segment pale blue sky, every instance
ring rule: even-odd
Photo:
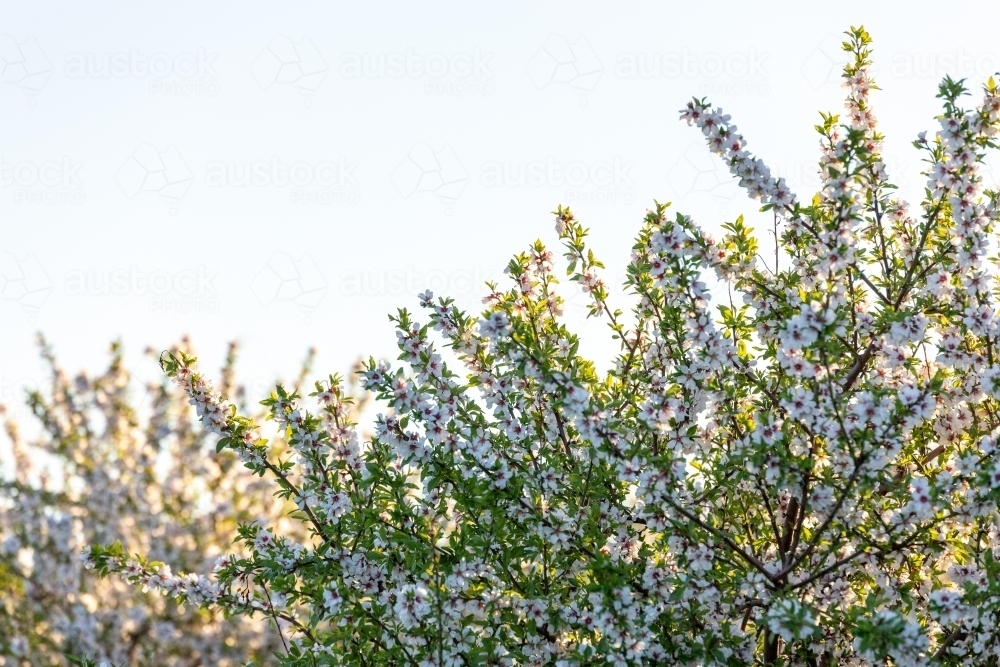
[[[837,83],[840,35],[850,24],[865,23],[874,39],[879,85],[875,108],[887,137],[886,160],[904,188],[917,192],[923,183],[910,141],[923,129],[934,129],[936,83],[945,74],[968,77],[976,86],[1000,67],[1000,7],[994,2],[862,2],[830,3],[664,2],[469,3],[246,2],[98,3],[0,2],[0,119],[0,288],[0,401],[20,403],[21,387],[43,380],[32,341],[34,331],[44,331],[69,369],[100,367],[108,342],[122,337],[132,366],[145,346],[163,348],[186,332],[214,368],[230,338],[242,341],[244,374],[261,380],[291,372],[309,345],[319,347],[318,372],[343,371],[358,354],[395,357],[394,336],[385,315],[401,305],[416,310],[416,295],[427,286],[478,310],[484,279],[498,276],[508,258],[537,238],[554,244],[550,212],[561,202],[577,209],[614,281],[624,267],[637,224],[653,199],[668,200],[709,228],[754,210],[676,113],[692,95],[705,95],[732,115],[752,149],[807,197],[814,180],[817,110],[840,111],[842,93]],[[584,347],[605,359],[610,348],[595,341]]]

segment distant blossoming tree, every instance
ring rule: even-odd
[[[237,524],[256,521],[285,528],[291,535],[302,534],[296,523],[283,518],[288,509],[273,498],[269,484],[246,471],[232,453],[213,454],[211,436],[193,417],[186,395],[170,383],[149,386],[142,406],[116,344],[107,370],[95,377],[68,378],[43,340],[41,353],[51,372],[51,386],[32,392],[27,403],[35,419],[28,438],[11,418],[3,418],[14,456],[12,479],[0,479],[0,666],[66,665],[65,655],[87,655],[119,665],[210,666],[238,665],[251,658],[266,658],[282,647],[280,633],[268,619],[224,619],[223,609],[209,610],[163,598],[151,592],[140,595],[121,580],[103,579],[84,569],[80,549],[93,542],[117,541],[186,570],[205,570],[230,551]],[[243,395],[234,375],[235,347],[231,347],[221,378],[225,392]],[[176,353],[191,352],[185,342]]]
[[[234,452],[297,507],[292,516],[310,532],[307,540],[284,538],[275,527],[248,522],[237,530],[242,547],[212,572],[178,575],[119,544],[92,547],[86,556],[97,569],[205,609],[283,619],[289,640],[284,665],[649,664],[716,665],[996,665],[1000,651],[1000,460],[1000,359],[995,260],[989,257],[998,214],[997,192],[983,190],[979,168],[1000,127],[1000,93],[991,79],[973,109],[962,106],[963,82],[944,79],[939,131],[913,142],[928,163],[923,200],[912,208],[897,196],[882,159],[882,138],[870,105],[870,38],[862,27],[849,31],[846,116],[824,115],[821,125],[820,191],[802,200],[754,154],[723,112],[698,99],[681,112],[774,221],[774,254],[763,250],[742,217],[725,225],[726,236],[715,242],[688,217],[657,203],[638,231],[624,288],[635,303],[629,315],[612,308],[585,230],[566,208],[555,213],[570,276],[592,296],[592,315],[606,318],[621,352],[606,374],[578,354],[579,339],[563,324],[551,252],[538,242],[509,262],[510,291],[491,287],[482,316],[467,316],[448,299],[422,295],[425,323],[403,310],[395,316],[401,364],[368,362],[364,384],[392,409],[377,418],[373,438],[358,437],[337,378],[317,385],[311,399],[279,386],[264,403],[291,449],[274,448],[183,353],[164,353],[161,364],[190,397],[224,453]],[[732,297],[711,308],[708,271]]]

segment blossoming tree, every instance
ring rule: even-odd
[[[482,317],[465,315],[447,298],[421,295],[424,323],[403,309],[395,316],[401,364],[368,362],[364,384],[389,406],[370,440],[358,438],[335,377],[307,396],[279,387],[264,403],[291,447],[277,452],[183,353],[164,353],[161,365],[189,394],[222,450],[236,452],[251,471],[271,479],[311,535],[295,542],[263,522],[242,524],[237,533],[248,555],[233,554],[211,573],[178,575],[118,545],[94,546],[86,556],[100,570],[208,609],[283,619],[289,642],[282,665],[471,664],[996,665],[1000,649],[1000,462],[996,461],[1000,392],[996,275],[988,255],[998,214],[997,193],[983,190],[979,168],[1000,127],[1000,92],[990,79],[977,106],[962,106],[963,82],[944,79],[939,131],[913,142],[928,163],[924,198],[912,208],[899,198],[882,161],[882,136],[871,108],[870,39],[862,27],[847,33],[846,116],[824,115],[821,126],[820,191],[803,200],[769,170],[722,111],[696,99],[681,113],[774,220],[774,253],[763,249],[742,217],[725,225],[726,236],[715,242],[688,217],[657,203],[638,231],[624,288],[635,301],[630,315],[612,308],[584,229],[567,208],[555,212],[570,277],[590,293],[593,315],[606,318],[621,351],[606,374],[578,354],[579,339],[563,324],[552,253],[538,241],[506,267],[515,287],[505,291],[492,284]],[[713,308],[710,303],[710,272],[731,297]]]
[[[13,453],[13,477],[0,482],[0,666],[65,665],[65,654],[84,655],[128,665],[236,665],[255,657],[265,658],[281,648],[279,632],[261,619],[223,619],[224,612],[180,605],[151,593],[139,595],[121,580],[102,579],[84,569],[79,550],[88,543],[116,540],[183,569],[202,570],[232,548],[232,535],[238,523],[261,520],[281,526],[295,536],[299,524],[282,519],[287,509],[275,503],[268,484],[247,472],[231,452],[212,457],[209,433],[194,420],[185,394],[167,382],[149,386],[141,403],[117,345],[113,347],[108,369],[95,377],[68,378],[43,340],[41,351],[51,373],[51,387],[33,392],[27,401],[37,426],[27,438],[10,417],[4,419]],[[222,375],[226,393],[244,394],[234,375],[235,347],[231,347]],[[178,351],[190,351],[185,341]]]

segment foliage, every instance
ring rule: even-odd
[[[95,377],[80,375],[70,380],[59,367],[49,346],[41,340],[42,357],[51,373],[51,386],[31,393],[27,402],[35,422],[29,442],[11,417],[4,420],[13,451],[14,478],[0,480],[0,665],[63,665],[65,653],[126,665],[238,665],[251,658],[265,659],[281,647],[281,637],[267,618],[226,620],[224,610],[197,608],[148,592],[139,593],[120,580],[102,579],[84,569],[80,549],[93,542],[117,542],[183,569],[200,570],[212,567],[219,556],[232,550],[232,537],[239,523],[262,520],[297,535],[300,527],[284,518],[287,508],[272,498],[269,484],[250,475],[229,451],[211,456],[210,435],[194,420],[185,394],[165,380],[135,394],[135,382],[123,364],[122,349],[114,344],[107,370]],[[231,345],[222,376],[226,393],[245,394],[235,377],[236,347]],[[185,340],[176,353],[190,352]]]
[[[998,194],[983,190],[978,169],[1000,126],[1000,95],[990,79],[979,107],[963,108],[964,82],[946,79],[939,89],[944,108],[936,135],[913,142],[928,163],[924,198],[913,210],[897,196],[881,157],[882,141],[870,103],[870,37],[859,27],[848,33],[847,114],[821,117],[820,192],[802,201],[753,154],[726,114],[697,99],[681,112],[774,221],[774,256],[765,260],[753,230],[739,217],[716,242],[683,213],[668,217],[666,203],[649,210],[636,238],[624,288],[635,304],[630,315],[612,309],[584,228],[566,208],[555,213],[570,277],[592,296],[592,315],[606,318],[621,351],[607,374],[579,355],[579,339],[563,324],[552,253],[538,241],[506,267],[514,288],[492,286],[480,318],[462,313],[450,299],[421,295],[424,323],[403,309],[393,316],[401,352],[398,365],[371,360],[362,373],[365,385],[392,409],[377,418],[374,438],[358,437],[338,377],[317,385],[310,397],[279,387],[263,402],[291,448],[285,453],[260,436],[256,422],[231,406],[183,352],[163,354],[162,367],[191,397],[224,452],[233,452],[291,502],[310,539],[296,541],[257,521],[237,530],[242,548],[212,574],[171,576],[165,567],[116,547],[94,546],[88,556],[99,570],[208,608],[239,614],[264,612],[288,624],[285,665],[467,664],[996,665],[1000,649],[998,401],[1000,397],[996,272],[989,269]],[[710,309],[710,269],[728,300]]]

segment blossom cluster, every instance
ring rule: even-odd
[[[199,608],[219,601],[217,585],[204,576],[189,574],[174,577],[166,564],[154,576],[141,577],[135,562],[126,568],[147,591],[140,593],[122,580],[102,578],[89,569],[94,563],[83,549],[94,542],[116,542],[188,571],[208,572],[230,548],[237,523],[258,520],[295,533],[299,525],[283,517],[287,510],[270,497],[269,484],[245,471],[231,453],[210,457],[212,434],[191,417],[188,394],[163,382],[141,387],[127,367],[120,346],[114,345],[106,372],[71,377],[58,366],[51,349],[42,341],[42,357],[51,375],[51,386],[33,391],[26,399],[35,423],[19,423],[8,414],[3,417],[12,459],[0,461],[13,475],[0,479],[0,665],[21,667],[66,664],[66,655],[83,656],[116,665],[239,665],[250,659],[266,658],[281,648],[280,635],[267,619],[225,618],[224,610]],[[222,374],[224,390],[242,400],[243,391],[234,376],[236,348],[232,347]],[[182,608],[160,593],[183,594],[194,603]]]
[[[261,522],[242,524],[236,533],[248,556],[232,557],[216,570],[213,587],[161,591],[231,613],[268,614],[285,630],[284,665],[464,664],[765,665],[995,665],[1000,653],[1000,459],[1000,367],[994,298],[1000,289],[988,255],[998,215],[996,192],[982,189],[977,169],[1000,127],[1000,90],[988,80],[979,107],[964,109],[962,82],[943,81],[940,131],[913,143],[928,161],[928,186],[918,207],[901,200],[882,159],[883,141],[873,109],[870,37],[862,27],[848,32],[845,117],[826,113],[820,126],[820,190],[800,198],[755,155],[725,113],[698,99],[680,112],[730,168],[773,231],[774,251],[766,261],[748,219],[726,222],[721,240],[659,202],[646,214],[633,246],[625,286],[632,312],[613,308],[585,229],[568,208],[554,212],[568,277],[589,295],[591,315],[605,320],[621,350],[606,373],[579,354],[580,340],[565,324],[553,253],[538,240],[508,263],[509,290],[490,282],[481,315],[468,315],[446,296],[420,295],[421,317],[402,309],[390,318],[397,330],[400,363],[369,360],[360,377],[383,407],[370,438],[358,434],[339,377],[317,384],[309,398],[280,386],[263,402],[288,447],[276,446],[207,383],[187,353],[164,353],[161,366],[186,391],[225,450],[236,451],[250,470],[271,479],[308,534],[294,539]],[[88,555],[99,569],[147,585],[164,567],[116,547],[94,546]],[[731,296],[713,307],[713,293]]]

